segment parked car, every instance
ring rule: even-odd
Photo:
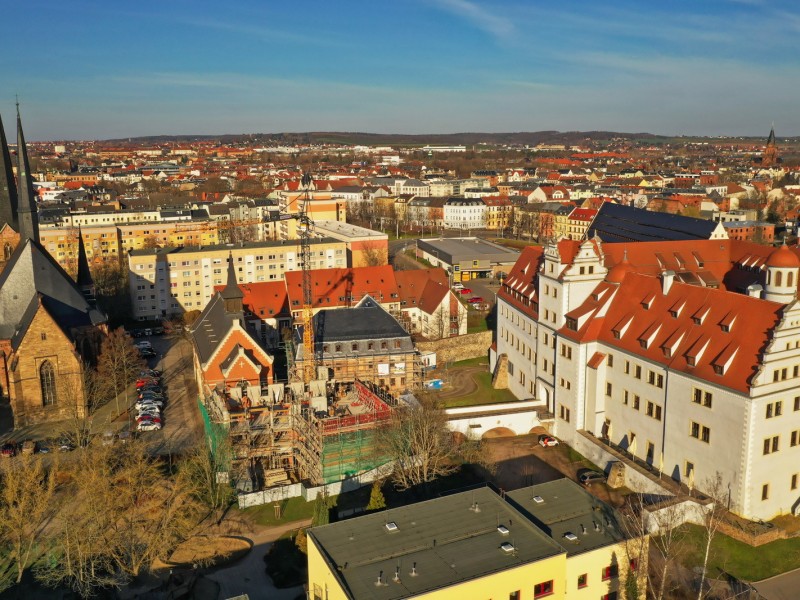
[[[143,348],[139,350],[141,356],[147,358],[153,357],[156,356],[156,352],[151,348]]]
[[[539,444],[543,447],[553,447],[558,445],[559,441],[555,438],[551,436],[547,435],[540,435],[538,441]]]
[[[136,388],[139,389],[149,385],[160,385],[157,379],[150,377],[146,378],[141,378],[136,381]]]
[[[153,330],[149,328],[145,328],[143,331],[143,335],[146,336],[152,336],[153,334]]]
[[[157,416],[149,415],[143,415],[137,418],[137,423],[151,422],[161,424],[161,418]]]
[[[587,486],[597,482],[606,482],[606,475],[599,471],[592,470],[588,470],[583,472],[579,475],[579,479],[580,483]]]
[[[462,287],[459,291],[461,295],[467,295],[472,293],[472,291],[470,288]]]
[[[484,303],[484,299],[480,296],[473,296],[467,301],[472,304],[480,303]]]
[[[155,422],[149,421],[146,421],[138,423],[137,428],[138,431],[157,431],[161,429],[161,424]]]
[[[152,349],[152,344],[148,341],[144,340],[142,341],[138,341],[133,344],[139,349],[143,349],[147,348]]]
[[[162,372],[156,369],[146,369],[139,372],[139,379],[152,379],[156,380],[160,378],[162,374]]]
[[[11,442],[6,442],[8,443],[3,444],[0,450],[0,455],[7,458],[14,457],[17,453],[17,447],[15,443]]]
[[[455,282],[452,287],[454,290],[459,291],[464,289],[464,285],[460,282]]]

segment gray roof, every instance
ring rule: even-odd
[[[355,307],[340,309],[327,309],[319,311],[314,317],[315,344],[319,343],[401,337],[410,337],[394,317],[389,314],[383,307],[369,295],[365,295]]]
[[[541,560],[564,553],[564,549],[541,531],[524,515],[488,487],[401,507],[311,529],[309,535],[316,544],[324,549],[322,554],[350,598],[385,600],[413,597],[438,589]],[[513,551],[506,552],[500,548],[503,543],[513,543]],[[388,531],[386,523],[396,523],[396,531]],[[498,523],[509,530],[505,535],[498,531]],[[395,572],[399,565],[399,581],[394,581]],[[415,566],[416,576],[409,574]],[[382,584],[376,585],[380,575]]]
[[[450,264],[455,264],[462,261],[487,260],[492,263],[505,264],[514,264],[519,256],[519,252],[475,237],[467,237],[463,238],[431,238],[418,240],[417,244],[419,248],[431,254],[437,254],[444,261]]]
[[[36,242],[29,240],[19,245],[10,258],[8,263],[0,276],[0,339],[19,339],[21,333],[28,328],[40,296],[42,304],[68,336],[72,327],[97,325],[105,322],[106,318],[101,312],[91,306],[70,276],[53,260],[49,253]]]
[[[191,333],[198,355],[201,364],[205,364],[229,332],[234,321],[240,318],[241,314],[233,314],[225,312],[225,303],[220,293],[216,292],[192,327]]]
[[[613,508],[590,494],[579,485],[569,479],[564,478],[506,493],[508,497],[523,513],[528,515],[549,535],[566,549],[569,556],[589,551],[625,540],[621,525],[620,517]],[[564,536],[569,533],[573,534],[579,538],[575,541],[568,541]],[[535,497],[541,498],[541,502],[534,501]]]
[[[587,238],[598,236],[605,242],[658,241],[709,239],[717,226],[716,222],[635,208],[608,202],[601,206],[587,233]]]

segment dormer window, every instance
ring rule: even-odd
[[[577,331],[578,326],[577,325],[577,321],[575,318],[571,317],[567,317],[566,320],[566,325],[567,329],[569,329],[573,331]]]
[[[702,324],[702,320],[698,317],[692,317],[692,320],[694,324],[698,325]]]
[[[687,365],[691,367],[695,367],[696,366],[695,357],[688,357],[687,355],[686,362],[687,360]]]

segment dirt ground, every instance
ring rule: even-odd
[[[243,538],[227,536],[195,536],[180,545],[170,557],[169,562],[174,564],[189,565],[195,563],[203,564],[210,561],[218,562],[231,559],[235,554],[243,555],[250,551],[252,544]]]
[[[566,476],[576,481],[579,470],[596,467],[563,444],[558,446],[545,448],[538,444],[538,434],[530,434],[525,436],[502,437],[487,439],[484,442],[491,459],[496,464],[496,470],[493,476],[493,483],[504,490],[510,490],[554,480]],[[627,490],[614,490],[602,483],[595,483],[588,487],[588,491],[600,499],[616,507],[622,507]]]

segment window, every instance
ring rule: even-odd
[[[625,374],[629,374],[630,372],[630,362],[626,360],[625,362],[625,366],[624,370]]]
[[[781,416],[782,412],[782,401],[777,401],[777,402],[766,404],[766,418],[768,419],[773,417]]]
[[[766,455],[777,452],[779,449],[779,436],[774,436],[770,438],[765,438],[763,444],[763,455]]]
[[[618,565],[609,565],[603,569],[602,574],[602,580],[607,581],[618,576]]]
[[[577,583],[578,590],[579,589],[587,587],[588,583],[588,574],[584,573],[584,574],[578,576]]]
[[[639,364],[635,366],[635,371],[634,376],[637,380],[642,378],[642,368]]]
[[[511,592],[509,595],[509,600],[520,600],[521,598],[521,593],[518,589],[518,591]]]
[[[613,358],[614,358],[612,354],[608,354],[607,361],[607,366],[611,368],[612,366],[613,368]],[[800,397],[798,397],[798,400],[800,400]]]
[[[769,484],[763,484],[762,489],[761,500],[764,501],[768,500],[769,496]]]
[[[41,340],[43,340],[43,341],[47,339],[47,334],[44,332],[42,332],[41,335]]]
[[[606,594],[604,594],[601,598],[601,600],[617,600],[618,596],[617,592],[615,590],[614,592],[610,592]]]
[[[535,599],[539,598],[553,594],[554,590],[553,585],[553,580],[548,581],[540,583],[534,586],[534,597]]]
[[[633,409],[638,410],[636,411],[640,410],[640,398],[638,395],[634,395],[633,400]]]
[[[798,475],[794,473],[791,477],[791,490],[796,490],[798,486]]]
[[[571,347],[566,345],[567,344],[561,344],[561,356],[566,358],[567,359],[571,359],[572,357],[572,349]]]
[[[795,430],[791,432],[790,442],[790,446],[793,447],[799,444],[800,442],[800,431]]]
[[[794,411],[799,411],[800,409],[800,396],[794,398]]]
[[[686,461],[685,463],[684,474],[685,477],[689,478],[692,476],[694,469],[694,465],[691,461]]]
[[[710,408],[712,407],[712,396],[711,392],[706,391],[696,388],[693,391],[693,402],[704,406]]]
[[[41,392],[42,396],[42,402],[43,406],[51,406],[55,404],[57,399],[56,392],[55,372],[50,360],[44,360],[41,365],[39,371]]]
[[[610,397],[611,395],[612,397],[612,384],[607,382],[606,385],[606,396]]]
[[[710,428],[695,422],[691,422],[690,429],[690,436],[694,438],[710,444]]]

